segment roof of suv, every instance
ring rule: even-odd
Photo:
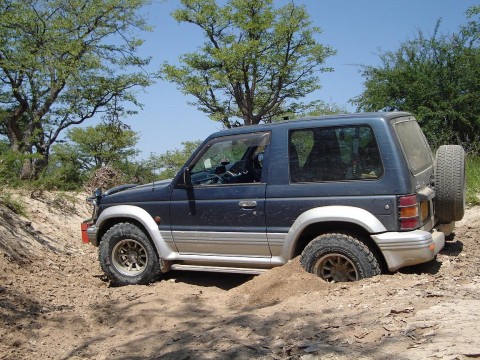
[[[266,131],[274,128],[283,127],[292,128],[301,127],[305,125],[311,125],[312,120],[313,121],[341,120],[341,122],[354,120],[355,121],[381,119],[387,121],[400,117],[413,116],[409,113],[405,112],[376,112],[372,113],[365,113],[345,114],[322,116],[314,116],[288,120],[284,120],[277,122],[266,124],[260,124],[246,127],[244,126],[234,128],[220,131],[213,134],[208,138],[238,134],[240,134],[247,132],[258,131]]]

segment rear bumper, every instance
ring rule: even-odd
[[[419,230],[405,232],[389,232],[375,235],[371,235],[372,239],[376,242],[386,261],[389,271],[395,271],[403,267],[423,263],[432,260],[445,245],[445,237],[443,232],[434,231],[430,232]]]

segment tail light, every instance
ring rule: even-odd
[[[400,230],[411,230],[416,229],[420,227],[419,206],[417,197],[414,193],[414,195],[408,195],[399,197],[398,201],[399,207],[399,212]]]

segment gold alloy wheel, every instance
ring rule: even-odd
[[[124,275],[129,276],[135,276],[141,274],[145,269],[148,262],[148,257],[145,247],[139,242],[132,239],[124,239],[116,244],[112,251],[112,262],[115,269]]]
[[[326,281],[331,282],[343,282],[356,281],[359,279],[357,270],[355,266],[351,260],[345,256],[337,253],[331,253],[325,255],[318,259],[314,267],[313,272]]]

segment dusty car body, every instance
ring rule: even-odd
[[[431,260],[444,247],[445,235],[453,231],[454,223],[463,217],[465,205],[465,173],[463,148],[456,145],[442,145],[434,157],[415,118],[409,113],[393,112],[306,118],[278,123],[231,129],[213,134],[195,151],[174,179],[143,185],[125,185],[103,192],[99,191],[89,199],[94,203],[94,216],[83,224],[84,239],[99,247],[99,257],[103,270],[115,282],[121,284],[143,284],[153,281],[158,275],[171,269],[249,273],[255,274],[280,265],[299,255],[304,268],[328,281],[352,281]]]

